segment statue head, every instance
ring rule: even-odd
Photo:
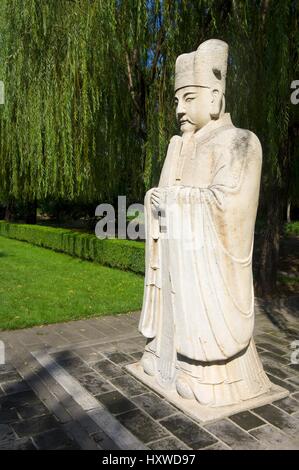
[[[194,132],[204,126],[213,119],[217,119],[223,115],[225,110],[225,91],[228,53],[228,45],[221,40],[211,39],[201,44],[196,51],[187,54],[183,54],[178,57],[176,62],[175,79],[175,91],[176,113],[179,124],[182,132]]]

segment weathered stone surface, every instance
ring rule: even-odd
[[[67,436],[65,432],[59,429],[54,429],[37,435],[33,439],[35,444],[38,449],[43,450],[53,450],[66,447],[70,447],[74,448],[78,446]]]
[[[247,431],[265,424],[265,422],[252,413],[248,411],[246,411],[230,416],[230,419],[235,423],[242,428]]]
[[[148,392],[148,389],[146,388],[141,384],[133,378],[127,375],[123,375],[122,377],[119,377],[111,380],[112,384],[116,387],[122,390],[127,396],[132,397]]]
[[[225,443],[233,449],[238,450],[251,450],[249,449],[257,450],[261,449],[261,445],[251,436],[247,432],[243,431],[238,427],[234,424],[226,420],[221,420],[216,423],[207,425],[206,428],[213,434],[219,438]]]
[[[100,377],[100,375],[95,372],[91,372],[81,377],[77,377],[82,386],[86,388],[93,396],[98,395],[103,393],[108,392],[113,390],[113,387],[104,379]]]
[[[97,371],[104,377],[111,379],[113,378],[118,377],[124,374],[120,367],[117,366],[108,360],[102,360],[92,365],[94,366],[91,366]]]
[[[253,411],[267,421],[291,436],[292,437],[297,433],[298,435],[299,429],[299,420],[291,416],[285,412],[271,405],[267,405],[254,409]]]
[[[127,399],[124,395],[119,392],[115,390],[116,391],[114,391],[99,395],[96,397],[110,412],[114,414],[118,414],[129,411],[135,408],[137,408],[136,407],[133,402]]]
[[[201,427],[188,418],[182,414],[176,414],[160,421],[167,429],[179,439],[189,446],[193,449],[198,449],[203,448],[216,443],[216,438],[209,433]]]
[[[172,406],[160,397],[149,391],[132,397],[126,396],[125,388],[117,387],[118,393],[135,406],[133,410],[121,411],[121,415],[114,415],[105,408],[106,416],[97,410],[85,411],[70,395],[61,393],[61,388],[54,378],[50,380],[41,364],[26,369],[29,362],[30,348],[28,357],[20,347],[19,339],[22,332],[6,332],[5,340],[14,346],[16,358],[21,360],[17,362],[20,373],[34,390],[5,396],[0,394],[0,414],[10,422],[2,423],[0,416],[0,449],[35,449],[35,437],[49,434],[49,440],[52,439],[52,429],[44,430],[40,433],[19,438],[12,428],[13,424],[30,421],[31,418],[52,415],[57,416],[61,423],[69,423],[58,427],[57,420],[54,430],[63,430],[66,438],[64,444],[61,432],[61,449],[75,449],[79,447],[83,449],[135,449],[141,446],[139,437],[150,419],[151,425],[150,439],[144,446],[158,450],[179,449],[186,450],[192,446],[184,442],[163,424],[164,418],[169,419],[173,417]],[[256,444],[263,449],[298,449],[296,424],[299,420],[299,391],[294,391],[290,399],[276,400],[271,408],[282,412],[284,417],[292,418],[291,422],[280,421],[284,429],[279,431],[277,417],[274,425],[272,413],[262,416],[251,409],[249,425],[247,412],[244,421],[242,413],[241,421],[230,424],[242,433],[240,448],[256,448]],[[123,335],[120,327],[117,333],[123,340],[115,342],[115,336],[106,339],[104,345],[101,333],[98,341],[92,340],[71,344],[66,340],[61,345],[59,350],[55,349],[54,357],[64,359],[77,358],[80,350],[84,351],[81,358],[89,370],[88,374],[75,378],[69,368],[71,379],[81,383],[87,396],[97,391],[97,384],[102,395],[102,386],[111,388],[111,377],[103,375],[93,368],[95,361],[89,361],[89,352],[94,350],[98,354],[96,362],[103,360],[116,367],[117,374],[127,375],[122,368],[107,359],[102,359],[101,351],[116,352],[121,354],[134,355],[137,349],[144,347],[144,339],[138,344],[130,338],[138,336],[133,326],[130,335]],[[214,441],[210,445],[202,436],[198,447],[202,450],[215,450],[239,448],[240,435],[237,431],[234,439],[230,430],[226,443],[219,431],[208,432]],[[130,423],[129,436],[122,435],[121,425],[115,419],[134,411],[141,412],[144,421],[138,419],[139,425],[135,428],[129,414],[127,419]],[[282,366],[275,364],[276,369],[284,371],[293,380],[299,370],[296,364]],[[274,342],[277,347],[285,346],[280,337],[262,334],[264,343]],[[261,313],[256,320],[256,333],[261,333],[263,327],[270,321]],[[268,423],[252,429],[251,414]],[[0,375],[15,371],[10,363],[0,367]],[[76,322],[70,322],[67,328],[77,330]],[[158,425],[158,430],[164,429],[166,435],[160,436],[154,424]],[[108,437],[103,430],[106,426],[112,438]],[[92,397],[99,406],[104,406],[102,402]],[[286,377],[282,374],[280,381],[283,385]],[[69,441],[70,436],[76,439],[77,444]],[[187,430],[190,421],[197,426],[194,421],[187,419]],[[207,432],[209,428],[203,428],[199,423],[198,427]],[[95,378],[95,386],[90,378],[89,374]],[[117,422],[108,423],[111,417]],[[251,429],[249,433],[245,430],[248,425]],[[139,359],[140,353],[137,352],[135,359]],[[244,434],[250,437],[248,441],[244,438]],[[54,325],[43,327],[53,329]],[[130,354],[125,346],[129,345]],[[90,384],[89,390],[84,386]],[[174,414],[179,414],[175,408]],[[254,444],[250,438],[255,438]],[[273,365],[273,356],[270,363]],[[32,432],[36,432],[33,426]]]
[[[166,417],[171,415],[177,413],[177,410],[166,402],[167,401],[163,400],[156,395],[152,393],[146,393],[141,395],[135,396],[132,401],[155,419],[159,420]]]
[[[157,440],[168,435],[168,432],[163,427],[141,411],[136,409],[122,414],[118,416],[118,419],[121,423],[124,426],[128,429],[143,442],[146,443]]]
[[[291,414],[295,412],[298,412],[299,410],[298,402],[295,399],[289,397],[273,402],[273,406],[274,405]]]
[[[211,421],[287,396],[292,384],[286,385],[286,390],[273,386],[264,371],[253,340],[254,316],[254,303],[252,269],[252,247],[260,187],[262,160],[262,148],[257,136],[251,132],[234,126],[229,114],[225,112],[225,96],[228,50],[228,45],[221,40],[211,39],[202,43],[195,51],[178,56],[175,67],[175,91],[176,113],[182,136],[174,135],[170,141],[158,186],[147,191],[145,198],[146,232],[145,288],[139,330],[147,340],[144,353],[138,364],[128,365],[127,370],[182,411],[200,422]],[[289,361],[285,356],[287,350],[270,342],[265,341],[259,344],[263,351],[261,355],[269,365],[287,365]],[[265,335],[273,330],[265,318],[260,318]],[[125,328],[125,323],[119,319],[109,325]]]
[[[254,437],[263,443],[264,448],[268,449],[277,450],[298,450],[299,446],[299,442],[297,438],[297,442],[289,437],[285,434],[272,426],[268,424],[258,428],[251,431],[250,432]]]
[[[177,439],[173,437],[169,437],[171,438],[165,438],[154,442],[149,445],[149,448],[153,450],[159,450],[157,451],[164,450],[186,450],[190,449],[189,447],[182,442]]]
[[[13,422],[12,427],[19,437],[29,436],[33,436],[33,435],[42,433],[42,432],[57,428],[58,423],[52,416],[48,415],[44,416],[36,417],[15,423]]]

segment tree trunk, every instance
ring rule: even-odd
[[[291,223],[291,202],[292,201],[288,200],[287,205],[287,223]]]
[[[26,211],[25,220],[26,224],[36,224],[36,218],[37,204],[36,200],[32,202],[29,202],[26,206]]]
[[[282,222],[282,209],[278,194],[276,194],[267,208],[266,221],[266,225],[261,234],[260,239],[259,255],[257,263],[256,290],[257,295],[264,297],[272,297],[276,290],[277,274],[279,258],[280,238]]]
[[[5,210],[5,214],[4,219],[5,221],[10,222],[14,220],[14,213],[15,205],[13,200],[8,200]]]

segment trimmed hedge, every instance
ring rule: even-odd
[[[28,242],[32,244],[64,253],[87,260],[91,260],[107,266],[113,267],[124,270],[129,270],[140,274],[144,274],[144,264],[145,252],[143,243],[128,240],[112,239],[108,239],[100,240],[94,235],[75,232],[71,230],[44,226],[24,224],[8,223],[4,221],[0,221],[0,235],[10,238]]]

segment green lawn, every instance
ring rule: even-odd
[[[0,329],[14,329],[84,318],[95,316],[133,311],[141,308],[143,289],[143,277],[135,274],[110,268],[32,245],[0,236]]]

